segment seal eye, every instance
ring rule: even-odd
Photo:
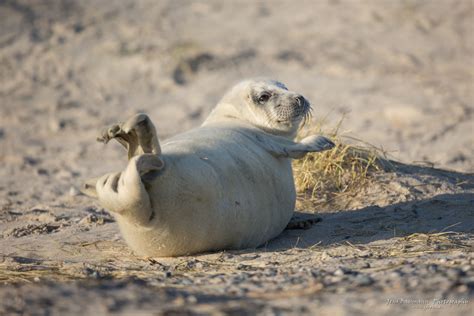
[[[258,98],[258,102],[259,104],[263,104],[269,100],[271,96],[269,93],[265,93],[261,94]]]

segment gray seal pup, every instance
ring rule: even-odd
[[[123,123],[115,124],[105,129],[98,140],[106,142],[114,138],[128,150],[128,165],[124,171],[104,175],[86,182],[83,189],[86,194],[97,197],[101,205],[114,215],[126,242],[137,254],[153,257],[176,256],[228,249],[238,249],[258,247],[281,233],[289,222],[294,212],[296,196],[291,160],[304,157],[307,153],[327,150],[335,146],[330,140],[322,136],[308,136],[298,143],[294,141],[297,131],[309,116],[311,109],[310,103],[300,94],[290,91],[282,83],[272,80],[257,79],[243,81],[227,92],[202,125],[195,129],[175,136],[167,140],[160,146],[155,127],[147,115],[138,113]]]

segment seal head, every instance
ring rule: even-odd
[[[291,138],[294,138],[299,128],[310,118],[311,112],[311,105],[301,94],[291,91],[282,83],[274,80],[262,79],[250,79],[242,82],[232,88],[222,99],[210,115],[203,125],[228,120],[235,120],[248,123],[267,132],[267,133]]]

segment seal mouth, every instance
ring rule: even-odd
[[[303,102],[299,102],[299,103],[300,104],[296,105],[296,110],[287,118],[283,118],[279,117],[274,121],[279,124],[290,125],[297,123],[302,122],[301,126],[305,125],[311,120],[312,116],[312,110],[313,110],[311,105],[308,101],[304,100]],[[275,108],[277,108],[281,107],[281,105],[279,105]]]

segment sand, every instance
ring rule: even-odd
[[[296,314],[409,314],[465,314],[473,309],[474,283],[473,252],[474,172],[474,13],[472,1],[249,1],[24,1],[0,0],[0,314],[46,315],[85,314]],[[351,196],[342,196],[337,204],[314,207],[300,199],[300,215],[316,219],[308,229],[291,229],[261,248],[176,258],[145,258],[134,255],[124,243],[112,217],[93,200],[78,193],[83,180],[125,167],[127,157],[118,144],[103,145],[94,141],[101,128],[138,112],[146,112],[154,121],[161,139],[200,125],[227,88],[242,79],[257,76],[276,78],[307,97],[314,107],[314,122],[331,129],[344,117],[340,130],[348,143],[355,137],[385,150],[398,164],[391,170],[374,174],[371,182]]]

